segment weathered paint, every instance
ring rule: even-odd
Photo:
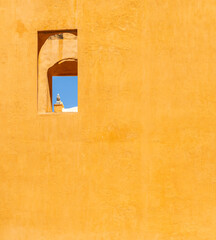
[[[0,240],[184,240],[216,240],[216,166],[215,162],[216,150],[216,47],[216,2],[212,0],[126,0],[122,1],[110,0],[63,0],[0,0],[1,21],[0,60],[1,85],[0,124]],[[37,31],[62,29],[78,29],[78,91],[79,113],[37,114]]]

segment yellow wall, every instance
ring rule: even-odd
[[[0,27],[1,31],[0,46],[0,162],[0,240],[216,240],[216,234],[216,105],[216,2],[212,0],[78,0],[0,0]],[[78,50],[79,112],[64,114],[37,114],[37,31],[48,30],[71,29],[78,29]]]

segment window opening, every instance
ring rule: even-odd
[[[78,112],[78,80],[77,76],[53,76],[52,79],[52,111],[55,112]]]
[[[64,108],[62,108],[62,112],[78,112],[77,97],[77,86],[78,82],[77,78],[78,74],[77,42],[77,30],[75,29],[73,30],[42,31],[38,32],[38,112],[40,113],[53,112],[55,106],[57,94],[58,93],[60,98],[64,105]],[[70,91],[70,95],[66,90],[61,93],[61,87],[67,86],[67,90]],[[71,98],[72,99],[76,99],[76,103],[75,100],[71,104],[68,104],[69,94]],[[55,92],[55,85],[58,85],[59,91],[60,92]],[[58,99],[56,103],[60,103]],[[66,97],[64,96],[66,93]]]

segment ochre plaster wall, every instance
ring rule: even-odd
[[[110,0],[63,0],[0,0],[0,27],[1,31],[0,46],[0,100],[0,240],[6,240],[216,240],[216,113],[216,2],[212,0],[126,0],[122,1]],[[60,114],[37,114],[37,31],[61,29],[78,29],[78,50],[79,112]]]

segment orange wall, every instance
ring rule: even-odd
[[[216,146],[216,2],[212,0],[126,0],[122,1],[110,0],[63,0],[0,0],[0,27],[1,31],[0,46],[0,172],[0,240],[216,240]],[[51,114],[37,114],[37,31],[43,30],[75,29],[78,28],[79,90],[79,113]]]

